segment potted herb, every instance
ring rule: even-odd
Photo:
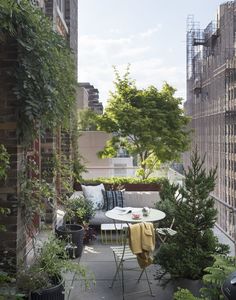
[[[71,258],[78,257],[82,255],[84,236],[88,236],[85,233],[85,229],[90,230],[88,224],[90,219],[95,215],[95,210],[92,201],[86,199],[82,196],[79,197],[71,198],[66,201],[65,205],[65,209],[64,224],[56,229],[56,235],[62,239],[66,240],[67,244],[68,251]]]
[[[64,242],[54,238],[50,238],[49,241],[45,242],[38,255],[36,255],[34,264],[33,264],[28,268],[23,270],[18,273],[17,284],[19,289],[25,293],[32,300],[44,300],[48,299],[53,300],[63,300],[65,297],[65,290],[63,276],[66,272],[73,272],[76,278],[77,277],[85,279],[85,285],[88,286],[89,284],[86,273],[86,271],[79,263],[72,261],[68,260],[68,255],[65,249],[65,244]]]

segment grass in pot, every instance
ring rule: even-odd
[[[89,281],[87,277],[87,270],[78,263],[73,261],[73,262],[68,259],[68,254],[65,249],[65,242],[59,240],[54,238],[50,238],[49,241],[45,242],[43,246],[39,252],[35,257],[35,261],[30,267],[22,269],[18,273],[17,284],[19,289],[29,296],[29,299],[34,300],[44,300],[48,299],[53,300],[65,300],[65,287],[63,278],[66,272],[73,272],[76,278],[83,278],[87,288],[89,285]]]

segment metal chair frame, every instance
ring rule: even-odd
[[[171,236],[173,236],[178,232],[172,229],[172,228],[174,224],[175,220],[175,219],[174,217],[171,223],[170,227],[162,228],[158,228],[157,226],[156,231],[158,238],[162,241],[160,242],[165,243],[168,237]]]
[[[115,246],[110,248],[112,249],[114,256],[114,258],[116,266],[116,271],[113,278],[110,288],[113,288],[114,284],[114,283],[118,277],[121,283],[122,289],[122,294],[123,300],[125,299],[125,295],[124,276],[124,270],[129,270],[129,271],[133,270],[137,270],[137,266],[136,268],[124,268],[124,262],[127,261],[133,260],[137,260],[137,255],[133,254],[129,246],[127,243],[128,236],[130,232],[129,229],[129,224],[127,224],[128,226],[124,228],[124,232],[123,245],[121,246]],[[143,273],[145,273],[145,276],[147,281],[150,294],[153,298],[155,296],[152,291],[151,286],[146,269],[147,268],[143,268],[138,278],[137,282],[139,283],[142,277]],[[140,293],[146,291],[138,291],[140,292],[131,293],[133,294]],[[121,279],[120,276],[120,270],[121,272]]]

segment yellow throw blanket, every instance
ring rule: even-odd
[[[130,248],[133,253],[137,255],[137,259],[139,264],[141,268],[144,268],[151,264],[153,260],[152,259],[150,255],[154,250],[155,246],[155,233],[154,228],[152,223],[147,223],[143,222],[145,223],[137,223],[139,224],[130,225],[130,233],[129,238]]]

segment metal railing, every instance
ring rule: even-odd
[[[231,205],[214,196],[211,197],[213,197],[215,201],[215,205],[218,212],[217,219],[215,226],[230,240],[231,240],[234,245],[234,253],[236,256],[236,230],[235,226],[236,216],[236,208],[235,208]]]

